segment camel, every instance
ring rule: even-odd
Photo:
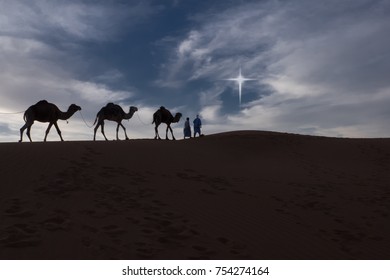
[[[125,127],[121,123],[123,119],[127,119],[127,120],[131,119],[134,114],[138,109],[137,107],[131,106],[129,110],[129,113],[125,113],[123,109],[118,105],[113,103],[108,103],[105,107],[101,108],[101,109],[97,114],[95,121],[93,125],[97,122],[97,124],[95,128],[94,129],[94,136],[93,140],[95,141],[96,137],[96,132],[99,126],[101,126],[101,131],[106,141],[107,140],[108,140],[105,135],[104,130],[104,120],[108,120],[117,122],[116,135],[116,139],[119,140],[118,133],[119,127],[120,125],[123,129],[125,134],[125,139],[129,141],[129,139],[127,135]]]
[[[151,123],[155,123],[155,138],[153,139],[161,139],[158,133],[158,127],[161,123],[165,123],[167,125],[166,132],[166,139],[169,140],[168,135],[168,128],[171,132],[173,140],[176,140],[173,134],[172,128],[170,127],[171,123],[174,123],[179,122],[182,115],[181,113],[176,113],[174,117],[173,116],[165,107],[161,106],[153,115],[153,122]]]
[[[26,133],[31,143],[32,141],[30,134],[31,127],[35,121],[44,122],[49,122],[49,124],[45,134],[44,140],[46,143],[47,136],[53,124],[54,125],[60,137],[61,141],[64,141],[62,137],[61,132],[57,124],[57,120],[66,120],[70,118],[75,112],[81,110],[81,107],[74,104],[71,104],[66,112],[60,111],[58,107],[54,104],[50,103],[45,100],[41,100],[27,109],[24,114],[25,125],[20,129],[20,138],[19,142],[22,142],[23,134],[24,131],[27,127],[27,131]]]

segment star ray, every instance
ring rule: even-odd
[[[242,87],[242,86],[245,81],[249,81],[256,80],[258,79],[246,78],[244,77],[241,72],[241,66],[239,69],[239,75],[235,78],[231,78],[225,79],[223,80],[236,81],[238,83],[239,91],[239,104],[241,105]]]

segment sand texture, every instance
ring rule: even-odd
[[[25,143],[0,143],[0,259],[390,259],[390,139],[340,139],[255,131],[242,131],[219,134],[181,141],[150,140]]]

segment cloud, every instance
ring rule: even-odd
[[[201,114],[206,134],[225,130],[244,129],[262,129],[334,136],[359,136],[372,137],[389,135],[390,82],[387,76],[390,71],[390,39],[387,35],[390,24],[390,1],[353,0],[339,1],[333,0],[322,2],[305,0],[289,1],[225,1],[215,2],[192,9],[192,3],[182,2],[166,4],[164,9],[150,1],[0,1],[2,8],[0,12],[0,112],[18,112],[42,99],[55,103],[64,111],[70,103],[75,103],[83,107],[82,113],[88,122],[92,122],[101,106],[110,101],[119,103],[123,106],[135,105],[140,108],[139,116],[151,122],[151,115],[161,104],[190,117]],[[0,121],[0,131],[13,131],[14,135],[0,139],[17,140],[22,120],[21,115],[5,115]],[[72,118],[72,126],[64,126],[75,139],[90,138],[92,130],[87,128],[78,114]],[[243,85],[242,105],[238,105],[237,84],[223,79],[237,76],[240,65],[245,77],[256,79]],[[138,118],[128,122],[138,137],[153,136],[153,128],[143,125]],[[152,77],[159,66],[158,78]]]
[[[41,40],[49,40],[55,38],[55,40],[64,41],[68,39],[86,41],[104,41],[113,39],[125,30],[131,28],[155,13],[160,8],[151,6],[149,1],[133,1],[129,4],[118,1],[63,1],[59,0],[55,1],[50,1],[38,0],[33,2],[25,1],[2,1],[2,11],[0,17],[0,34],[12,34],[19,37],[32,38],[38,38]]]
[[[333,136],[389,136],[390,126],[385,124],[390,117],[390,111],[383,109],[390,106],[390,82],[387,77],[390,70],[390,39],[386,32],[390,26],[390,19],[387,15],[390,10],[390,3],[386,1],[330,1],[322,2],[302,0],[293,2],[275,1],[253,1],[231,6],[217,13],[213,11],[193,16],[194,27],[184,37],[179,40],[160,78],[168,84],[179,84],[184,85],[192,81],[206,81],[213,84],[214,100],[220,100],[219,106],[203,104],[207,116],[211,116],[211,123],[235,129],[248,128],[288,131],[301,133],[322,134]],[[221,89],[221,79],[236,76],[238,65],[242,65],[243,71],[259,79],[258,83],[245,83],[245,89],[257,92],[257,97],[246,102],[238,113],[223,110],[228,105]],[[217,114],[227,114],[228,118],[217,118]],[[226,119],[228,123],[218,123],[222,119]],[[371,127],[361,131],[362,127]],[[226,82],[225,89],[229,86]]]
[[[0,75],[0,113],[10,113],[23,111],[39,100],[45,99],[58,105],[61,110],[66,110],[70,103],[75,103],[84,108],[82,112],[88,121],[92,120],[99,108],[107,102],[119,102],[133,98],[135,94],[135,89],[128,85],[122,87],[116,83],[123,81],[124,75],[120,70],[111,67],[99,71],[97,66],[99,62],[94,56],[91,46],[109,44],[118,40],[126,33],[145,21],[151,16],[159,12],[160,7],[154,6],[148,1],[134,1],[130,3],[118,1],[47,1],[40,0],[32,2],[24,1],[1,1],[0,22],[0,61],[2,68]],[[3,114],[0,123],[0,133],[3,133],[1,141],[16,141],[19,136],[19,128],[23,125],[22,114]],[[71,139],[78,139],[91,133],[85,130],[85,125],[78,114],[72,117],[72,121],[75,125],[70,128]],[[46,124],[35,123],[33,129],[37,135],[46,129]],[[55,133],[47,139],[57,140]]]
[[[133,93],[126,91],[114,91],[107,88],[104,84],[100,84],[89,82],[85,82],[74,80],[69,82],[66,89],[70,91],[78,97],[84,100],[89,102],[89,104],[103,104],[109,101],[119,101],[123,99],[131,97]]]

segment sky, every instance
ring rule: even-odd
[[[91,140],[93,136],[92,124],[99,109],[109,102],[118,103],[128,112],[130,106],[137,106],[139,110],[129,121],[123,120],[130,138],[154,138],[153,113],[163,105],[173,113],[182,112],[183,119],[173,127],[176,138],[182,138],[185,117],[192,121],[198,113],[203,121],[202,133],[209,134],[234,130],[262,130],[337,137],[390,137],[390,1],[356,0],[297,0],[293,1],[263,0],[250,1],[240,0],[201,1],[195,0],[106,0],[102,1],[48,0],[25,1],[19,0],[0,0],[0,142],[16,142],[19,138],[19,130],[24,124],[22,111],[42,99],[54,103],[64,112],[72,102],[82,107],[82,115],[78,112],[66,122],[59,120],[59,126],[65,140]],[[31,131],[33,141],[42,141],[47,124],[35,122]],[[245,78],[253,79],[242,84],[241,104],[239,98],[238,82],[227,79],[237,77],[240,70]],[[116,122],[106,121],[106,134],[109,139],[115,139]],[[48,137],[48,141],[59,141],[54,127]],[[166,125],[161,125],[159,134],[164,135]],[[96,139],[104,140],[99,131]]]

